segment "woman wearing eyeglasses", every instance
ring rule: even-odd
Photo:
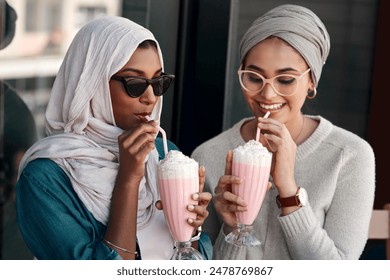
[[[65,57],[54,83],[46,113],[46,129],[48,136],[37,142],[26,154],[21,164],[16,197],[19,226],[27,245],[37,259],[169,259],[174,244],[167,227],[159,202],[156,171],[159,158],[158,150],[163,143],[155,141],[162,108],[162,96],[174,81],[174,76],[163,72],[163,62],[160,47],[150,31],[125,18],[108,16],[90,22],[81,29],[75,37]],[[187,220],[194,228],[194,236],[198,236],[197,230],[203,223],[208,213],[206,208],[211,198],[211,193],[202,192],[196,195],[200,205],[188,208],[198,214],[196,220]],[[193,243],[207,258],[211,257],[209,239],[201,233],[199,241]],[[200,167],[200,187],[203,188],[205,169]],[[150,116],[153,121],[147,121],[146,116]],[[171,143],[171,149],[176,147]]]
[[[238,75],[243,95],[254,117],[243,119],[229,129],[195,149],[192,156],[208,169],[205,188],[214,194],[210,215],[203,227],[215,240],[213,257],[217,259],[359,259],[366,243],[375,189],[375,162],[373,150],[367,142],[354,134],[334,125],[321,116],[304,115],[301,110],[304,103],[316,97],[319,80],[330,49],[329,35],[321,20],[311,11],[303,7],[294,5],[282,5],[271,10],[253,22],[242,39],[240,46],[240,65]],[[268,192],[253,226],[263,244],[253,247],[239,247],[226,242],[224,237],[237,227],[235,212],[246,211],[247,203],[232,193],[232,186],[241,180],[231,176],[232,150],[250,140],[255,139],[257,128],[261,129],[260,142],[274,153],[270,179],[272,186]],[[270,117],[262,118],[269,111]],[[215,210],[221,223],[217,222]]]

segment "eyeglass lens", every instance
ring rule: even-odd
[[[253,92],[260,92],[264,88],[266,83],[269,82],[273,88],[278,94],[287,96],[294,94],[297,88],[298,84],[298,77],[291,75],[280,75],[276,76],[271,79],[266,79],[256,72],[243,70],[239,72],[239,76],[242,87],[248,91]]]

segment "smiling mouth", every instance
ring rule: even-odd
[[[281,108],[285,105],[285,103],[281,103],[269,105],[260,103],[259,105],[262,109],[269,110],[277,110]]]

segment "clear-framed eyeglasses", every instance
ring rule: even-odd
[[[272,78],[267,79],[258,73],[250,70],[238,70],[238,74],[240,83],[242,88],[246,90],[250,94],[256,94],[264,88],[267,83],[270,84],[274,91],[278,94],[282,96],[290,96],[296,93],[298,88],[299,80],[306,74],[310,71],[310,68],[305,71],[305,72],[298,76],[296,75],[284,74],[278,75]]]

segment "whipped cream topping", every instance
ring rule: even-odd
[[[163,179],[178,178],[190,178],[198,176],[198,172],[199,164],[193,159],[185,155],[181,152],[176,150],[170,150],[165,156],[165,158],[160,161],[158,167],[158,174],[159,178]]]
[[[239,146],[233,150],[233,161],[258,166],[270,166],[272,158],[272,153],[265,147],[259,142],[254,140],[251,140],[241,146]]]

